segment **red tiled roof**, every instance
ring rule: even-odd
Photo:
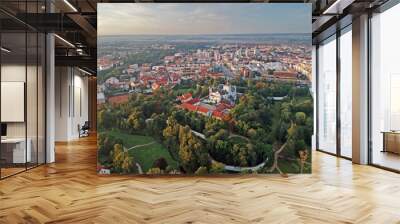
[[[217,111],[222,111],[226,109],[229,109],[234,108],[232,106],[226,103],[221,103],[217,105],[216,108]]]
[[[224,113],[219,111],[215,111],[217,110],[213,111],[212,116],[214,117],[221,118],[221,120],[224,116]]]
[[[209,73],[209,76],[216,77],[222,77],[223,75],[223,73]]]
[[[208,113],[209,111],[209,109],[205,107],[201,106],[198,106],[187,103],[184,103],[180,105],[181,108],[191,111],[196,111],[204,113]]]
[[[209,109],[205,107],[199,106],[197,106],[197,111],[204,113],[208,113],[209,111]]]
[[[190,100],[186,103],[193,104],[197,103],[201,100],[199,98],[194,98]]]
[[[283,78],[296,79],[297,77],[297,73],[291,72],[274,72],[274,76],[278,77],[279,78]]]
[[[180,105],[181,108],[186,109],[190,111],[196,111],[197,107],[191,104],[187,103],[184,103]]]
[[[179,96],[179,99],[182,100],[186,100],[192,97],[192,94],[191,93],[187,93],[181,96]]]

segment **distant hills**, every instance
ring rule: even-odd
[[[277,34],[218,34],[196,35],[132,35],[110,36],[99,36],[98,39],[99,44],[103,44],[119,42],[123,42],[160,43],[160,42],[165,43],[193,42],[220,43],[233,43],[231,44],[240,43],[255,43],[278,44],[290,43],[307,44],[311,44],[312,36],[311,34],[283,33]]]

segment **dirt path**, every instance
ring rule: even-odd
[[[279,155],[283,150],[286,146],[288,144],[286,143],[282,145],[278,150],[274,152],[274,162],[270,169],[267,171],[272,172],[276,169],[277,169],[280,174],[283,174],[283,172],[279,169],[278,162]]]

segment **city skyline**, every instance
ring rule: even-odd
[[[99,14],[98,21],[99,31],[98,36],[131,35],[213,35],[236,34],[261,34],[310,33],[311,29],[311,8],[309,4],[284,4],[246,3],[240,4],[236,3],[230,4],[224,3],[202,4],[193,3],[189,4],[175,4],[129,3],[121,4],[103,3],[98,6]],[[285,16],[289,10],[291,16]],[[130,21],[122,24],[121,21]]]

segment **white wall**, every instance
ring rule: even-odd
[[[69,72],[69,68],[65,67],[56,67],[55,72],[55,141],[68,141],[69,126],[68,122],[69,112],[69,102],[68,104],[69,98],[69,89],[70,81]]]
[[[78,125],[83,125],[85,121],[88,121],[88,78],[83,76],[84,74],[75,68],[69,67],[56,67],[56,80],[55,87],[56,85],[55,98],[55,141],[67,141],[79,138]]]
[[[25,82],[26,68],[24,63],[24,65],[12,64],[6,64],[1,66],[1,81],[12,81]],[[10,122],[12,123],[7,123],[7,137],[25,137],[25,122]],[[2,110],[6,110],[8,108],[1,108]]]
[[[44,84],[43,80],[44,76],[40,67],[22,64],[18,64],[2,64],[1,69],[1,82],[24,82],[26,85],[26,107],[24,106],[20,108],[22,113],[26,113],[27,116],[25,121],[19,122],[7,122],[7,138],[25,138],[25,134],[29,140],[30,144],[32,159],[31,161],[35,163],[37,158],[39,163],[44,163],[44,151],[45,146],[44,137],[45,133],[44,128],[45,124],[44,115]],[[10,108],[0,108],[3,112],[7,110],[13,110]],[[24,90],[22,90],[21,94],[24,94]],[[12,111],[7,111],[8,113],[12,113]],[[2,95],[2,98],[7,96]]]

